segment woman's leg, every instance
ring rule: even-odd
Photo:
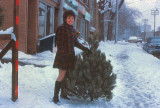
[[[55,87],[53,101],[54,103],[59,104],[59,92],[61,87],[61,83],[65,76],[66,72],[66,70],[63,70],[59,69],[59,74],[55,83]]]
[[[57,81],[61,81],[61,92],[60,97],[64,99],[70,100],[70,99],[67,95],[65,89],[65,87],[63,79],[65,78],[66,74],[66,70],[59,70],[59,75],[57,79]],[[62,81],[63,81],[63,82],[62,83]]]
[[[66,72],[66,70],[63,70],[59,69],[59,74],[56,81],[60,81],[60,82],[64,79]]]

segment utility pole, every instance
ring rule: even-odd
[[[144,24],[144,41],[146,37],[146,24],[148,24],[148,19],[143,19],[142,21]]]
[[[115,32],[116,30],[115,37],[115,43],[117,43],[118,39],[118,0],[116,0],[116,28]]]
[[[104,42],[104,13],[102,13],[100,12],[100,31],[102,36],[101,38]],[[101,10],[101,11],[104,10],[104,4],[105,0],[100,0],[99,3],[99,7]]]
[[[159,15],[159,10],[157,9],[153,10],[151,10],[151,15],[154,15],[154,37],[155,35],[155,25],[156,19],[156,15]]]
[[[15,102],[18,98],[18,45],[19,47],[18,42],[18,36],[19,38],[18,34],[19,30],[18,32],[19,24],[19,0],[14,0],[14,5],[13,3],[14,11],[13,9],[14,13],[14,16],[13,14],[14,19],[13,23],[14,27],[14,33],[16,37],[16,39],[13,44],[12,51],[12,100]]]

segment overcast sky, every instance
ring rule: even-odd
[[[148,24],[152,26],[152,31],[154,28],[154,17],[155,16],[151,15],[151,10],[155,10],[157,8],[159,11],[160,14],[160,0],[125,0],[125,1],[127,5],[127,6],[138,9],[141,13],[142,11],[142,17],[137,20],[137,22],[143,24],[142,21],[142,19],[148,19]],[[156,22],[155,26],[156,24],[156,30],[158,26],[159,28],[160,26],[160,15],[157,15],[156,18]],[[100,0],[96,0],[98,1]]]
[[[151,15],[151,10],[155,10],[156,8],[160,10],[160,0],[126,0],[128,6],[133,8],[137,8],[141,13],[142,11],[142,17],[137,20],[139,23],[142,23],[142,19],[148,19],[148,25],[149,23],[152,27],[153,30],[154,28],[154,17],[155,16]],[[160,27],[160,15],[157,15],[156,18],[156,28],[159,27]]]

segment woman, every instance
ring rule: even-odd
[[[75,15],[73,11],[72,10],[68,10],[64,12],[63,17],[63,24],[59,27],[58,28],[56,32],[55,44],[57,45],[57,51],[54,63],[53,68],[58,68],[59,70],[59,74],[55,83],[55,88],[54,93],[53,102],[57,104],[59,103],[59,97],[58,97],[60,89],[61,89],[62,81],[64,78],[67,71],[68,70],[72,70],[74,68],[75,60],[75,55],[74,46],[75,46],[85,51],[89,51],[89,49],[80,44],[77,40],[76,33],[76,32],[72,25],[74,23],[75,19]]]

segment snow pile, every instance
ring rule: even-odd
[[[55,54],[48,51],[41,53],[36,54],[38,55],[27,55],[21,52],[19,54],[19,59],[25,62],[33,62],[39,64],[44,64],[47,66],[42,68],[31,65],[19,66],[19,99],[15,102],[11,102],[11,87],[12,63],[3,63],[5,64],[0,63],[0,108],[160,108],[160,85],[159,87],[160,79],[160,60],[153,56],[145,52],[140,45],[133,43],[119,42],[115,45],[114,42],[106,41],[108,42],[101,42],[99,48],[105,54],[107,59],[112,61],[110,62],[113,66],[113,72],[117,74],[117,81],[115,89],[113,91],[113,99],[109,102],[105,101],[103,98],[99,98],[99,99],[92,102],[88,101],[78,100],[73,99],[68,101],[60,98],[62,105],[58,106],[51,101],[53,96],[54,90],[54,83],[56,79],[58,74],[58,70],[52,68],[53,63]],[[10,52],[8,52],[5,58],[11,58]],[[82,51],[76,48],[75,48],[77,54]]]
[[[13,27],[11,27],[6,30],[5,31],[1,30],[0,29],[0,34],[11,34],[11,39],[15,40],[16,42],[16,37],[14,33],[13,32]]]
[[[11,27],[6,30],[5,31],[1,30],[0,29],[0,34],[9,34],[13,33],[13,27]]]

